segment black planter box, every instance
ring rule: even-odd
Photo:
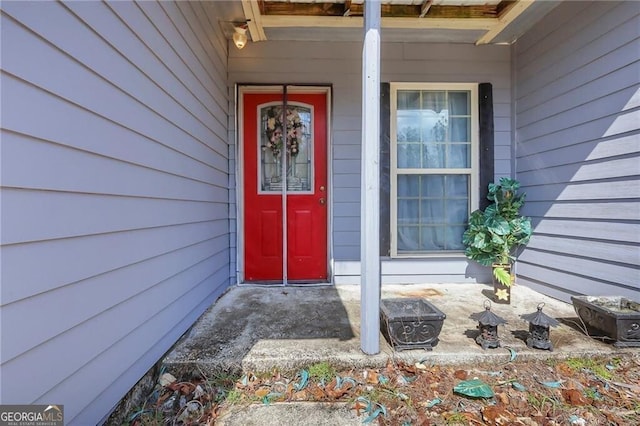
[[[416,349],[432,350],[438,343],[438,336],[441,331],[446,315],[428,301],[418,298],[398,298],[381,300],[381,319],[380,323],[382,332],[389,343],[395,350]]]
[[[589,296],[572,296],[571,298],[576,312],[582,321],[593,330],[590,334],[599,333],[613,340],[616,347],[640,347],[640,304],[624,297],[611,296],[601,296],[597,297]]]

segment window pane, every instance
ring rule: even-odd
[[[410,111],[398,111],[397,126],[397,142],[416,142],[420,141],[420,112],[417,110],[412,110]]]
[[[398,197],[417,197],[420,195],[419,190],[419,184],[420,176],[416,175],[398,175],[397,179],[397,191]]]
[[[398,143],[397,166],[399,168],[421,168],[421,156],[420,152],[421,148],[421,145],[417,143]]]
[[[469,216],[468,208],[468,204],[467,200],[446,200],[446,222],[450,224],[465,224]]]
[[[398,210],[397,214],[398,220],[398,224],[413,224],[417,223],[418,215],[419,201],[415,199],[398,199]]]
[[[469,92],[463,91],[465,92],[448,92],[449,96],[450,114],[453,115],[470,115],[470,101]]]
[[[403,251],[414,252],[420,250],[420,241],[419,243],[420,236],[419,232],[421,228],[414,226],[398,226],[397,233],[398,231],[398,251]]]
[[[397,92],[397,110],[418,110],[420,107],[420,91],[407,91],[403,90]]]
[[[309,191],[311,187],[313,169],[311,165],[312,152],[311,121],[311,109],[301,106],[289,105],[283,122],[283,108],[281,104],[261,107],[259,116],[261,133],[260,160],[259,165],[262,191],[282,191],[282,163],[285,162],[287,191]],[[284,131],[286,131],[286,147],[285,142]]]
[[[470,142],[470,118],[451,118],[451,126],[450,133],[451,131],[450,142]]]
[[[444,183],[445,177],[436,175],[425,175],[421,177],[421,196],[424,198],[442,198],[444,195]]]
[[[449,198],[463,198],[467,199],[469,194],[468,190],[469,184],[469,176],[465,175],[449,175],[444,178],[446,182],[446,192]]]
[[[427,251],[438,251],[446,249],[444,242],[444,229],[440,227],[423,227],[421,230],[421,249]]]
[[[446,91],[422,91],[422,110],[430,110],[438,113],[444,110],[447,110]]]
[[[448,152],[446,166],[448,168],[470,168],[470,159],[469,144],[450,144],[448,147]]]
[[[445,250],[464,250],[464,245],[462,242],[462,236],[465,230],[465,226],[452,226],[445,229],[446,243]]]
[[[420,203],[420,223],[433,224],[443,224],[445,221],[445,209],[444,200],[440,199],[430,199],[426,200],[422,200]]]
[[[440,143],[429,143],[423,145],[422,160],[422,168],[443,168],[445,165],[445,145]]]

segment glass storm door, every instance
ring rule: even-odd
[[[327,93],[296,93],[287,93],[285,105],[283,93],[242,93],[242,127],[244,204],[244,281],[282,281],[285,276],[287,281],[302,282],[319,282],[327,280]],[[286,265],[286,274],[282,274]]]

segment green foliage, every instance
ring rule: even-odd
[[[611,380],[613,376],[611,371],[608,370],[604,362],[591,358],[570,358],[566,360],[566,364],[572,369],[578,371],[583,370],[588,370],[592,372],[597,376],[604,379]]]
[[[473,379],[460,382],[453,389],[455,393],[471,397],[478,398],[491,398],[494,396],[494,392],[489,385],[482,381],[477,379]]]
[[[243,394],[240,390],[233,389],[228,392],[226,397],[225,402],[229,404],[235,404],[241,401],[242,399]]]
[[[310,377],[318,381],[330,382],[337,373],[334,367],[330,365],[328,361],[323,361],[309,366],[308,371]]]
[[[468,425],[469,423],[467,418],[464,414],[460,413],[453,413],[445,416],[445,421],[447,425],[452,425],[450,426],[459,425]]]
[[[467,229],[463,235],[463,242],[466,247],[464,255],[484,266],[491,266],[495,264],[510,264],[515,261],[515,248],[528,243],[532,233],[531,223],[529,218],[521,216],[519,212],[525,201],[525,193],[518,194],[519,182],[509,178],[501,178],[499,184],[489,184],[489,193],[487,197],[492,203],[484,210],[475,210],[470,216]],[[504,268],[493,272],[501,283],[507,286],[511,284],[510,276]]]

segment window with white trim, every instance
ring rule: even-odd
[[[391,141],[391,225],[391,255],[397,257],[463,252],[462,237],[470,212],[478,207],[478,119],[477,84],[461,83],[436,84],[426,83],[390,83],[391,101],[390,137]]]

